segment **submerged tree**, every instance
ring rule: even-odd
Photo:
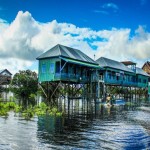
[[[27,70],[23,71],[19,71],[19,73],[16,73],[13,78],[11,84],[11,88],[15,95],[19,100],[20,103],[22,100],[22,104],[25,106],[27,106],[29,104],[34,104],[33,98],[33,94],[35,95],[37,93],[38,87],[38,80],[37,73],[35,72],[30,71],[32,70]]]

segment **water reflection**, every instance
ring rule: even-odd
[[[62,102],[60,108],[61,109],[66,112],[65,116],[58,117],[54,116],[42,116],[33,118],[31,121],[26,121],[19,117],[15,117],[11,112],[8,118],[4,118],[0,117],[0,149],[13,150],[11,149],[20,150],[34,150],[41,149],[39,150],[56,149],[96,149],[129,150],[133,150],[150,149],[150,116],[150,111],[146,111],[140,110],[134,107],[118,106],[120,107],[106,107],[100,104],[94,105],[94,103],[88,103],[87,101],[77,100],[75,101],[70,101],[70,106],[68,110],[68,101],[65,102],[65,107]]]
[[[127,108],[123,106],[119,107],[105,107],[100,104],[95,105],[97,106],[93,110],[93,106],[89,106],[85,108],[80,107],[80,103],[76,109],[76,105],[72,104],[72,106],[70,110],[66,117],[57,117],[51,116],[39,117],[38,122],[38,137],[48,144],[54,143],[52,145],[58,148],[63,149],[71,149],[69,148],[79,149],[132,149],[130,150],[137,149],[145,149],[150,147],[150,136],[140,122],[137,122],[135,116],[140,116],[140,113],[146,113],[135,110],[135,107],[127,107]],[[150,124],[150,118],[145,118],[146,120],[149,119]],[[85,113],[85,109],[86,111],[88,113]]]

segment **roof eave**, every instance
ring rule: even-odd
[[[74,60],[81,62],[83,62],[95,65],[99,66],[99,64],[98,63],[94,63],[85,61],[80,60],[71,58],[69,57],[64,56],[60,56],[58,57],[66,58]]]

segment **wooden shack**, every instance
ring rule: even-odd
[[[146,62],[145,62],[143,66],[142,67],[142,68],[146,73],[150,75],[150,62],[148,61]]]
[[[0,70],[0,85],[6,85],[10,83],[12,74],[6,69],[2,69],[4,70]]]

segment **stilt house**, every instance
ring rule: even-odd
[[[130,86],[136,86],[136,77],[135,72],[123,64],[123,63],[113,60],[103,57],[101,57],[96,61],[100,66],[100,67],[104,68],[104,83],[109,85],[113,85]]]

